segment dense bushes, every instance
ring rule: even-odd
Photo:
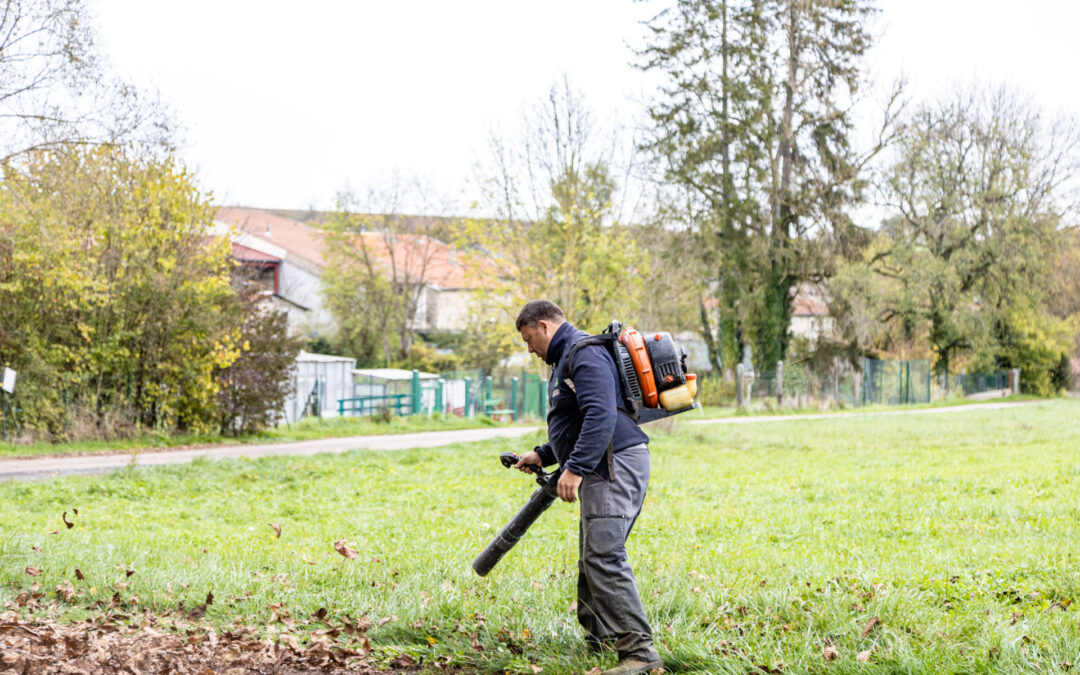
[[[18,165],[6,165],[0,187],[0,362],[20,372],[16,393],[22,426],[28,436],[60,440],[76,437],[127,435],[142,429],[205,431],[218,426],[220,402],[216,377],[244,354],[244,314],[236,311],[236,296],[230,284],[229,242],[212,237],[212,208],[189,174],[169,159],[139,159],[117,148],[99,147],[33,154]]]

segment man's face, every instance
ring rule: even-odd
[[[520,333],[523,340],[528,346],[528,350],[530,354],[535,354],[542,359],[546,358],[547,349],[557,327],[545,320],[540,320],[534,323],[522,326]]]

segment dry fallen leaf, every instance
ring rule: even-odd
[[[387,623],[398,619],[396,615],[390,615],[392,616],[382,618],[377,622],[377,626],[381,627]]]
[[[823,656],[826,661],[831,661],[836,660],[839,656],[838,649],[837,651],[836,647],[830,644],[825,647],[823,651]]]
[[[333,546],[337,552],[348,559],[354,559],[358,556],[357,551],[349,547],[343,539],[334,542]]]
[[[70,602],[75,596],[75,590],[73,585],[69,580],[65,580],[64,583],[56,587],[55,591],[57,596],[66,602]]]
[[[281,525],[276,523],[270,523],[270,526],[273,530],[275,532],[276,538],[280,538],[282,530]]]
[[[64,523],[67,529],[70,529],[74,527],[74,523],[68,521],[67,518],[67,512],[65,511],[62,515],[62,520]]]
[[[77,580],[84,580],[85,578],[84,574],[77,567],[74,571]]]
[[[881,624],[881,619],[877,617],[871,617],[867,622],[861,634],[860,633],[860,638],[865,639],[877,626]]]
[[[575,599],[570,605],[568,609],[571,612],[577,612],[578,608],[578,603]]]
[[[212,591],[207,594],[205,601],[205,605],[209,606],[214,604],[214,596],[212,592]]]
[[[601,667],[594,667],[594,668],[586,672],[585,675],[599,675],[603,672]]]
[[[31,549],[37,552],[41,552],[42,551],[41,547],[37,546],[38,545],[33,545]]]
[[[542,672],[543,668],[534,664],[530,664],[530,668],[534,674],[538,674]]]
[[[133,576],[131,575],[135,574],[135,570],[131,569],[125,569],[125,576],[128,577]]]
[[[857,661],[864,663],[869,663],[873,652],[873,648],[871,648],[860,652],[857,656]]]
[[[27,566],[25,570],[28,575],[33,576],[39,576],[42,571],[32,566]]]
[[[412,657],[412,656],[406,653],[402,653],[390,662],[390,665],[396,668],[403,668],[401,669],[413,668],[418,664]]]

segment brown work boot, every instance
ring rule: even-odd
[[[639,657],[627,657],[619,661],[619,662],[614,668],[603,671],[600,675],[641,675],[649,672],[655,669],[662,673],[663,671],[663,661],[658,658],[654,660],[646,660]]]

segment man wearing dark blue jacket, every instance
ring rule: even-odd
[[[516,466],[525,471],[528,465],[548,466],[557,463],[563,468],[558,483],[559,498],[569,503],[582,499],[579,532],[578,620],[587,632],[590,645],[597,647],[612,645],[619,656],[619,664],[602,675],[636,675],[662,666],[626,555],[625,542],[641,510],[649,480],[648,438],[620,404],[624,399],[614,359],[605,345],[587,345],[577,350],[571,364],[566,357],[575,343],[590,336],[567,322],[559,306],[543,299],[526,303],[515,324],[530,350],[553,368],[549,385],[548,442],[523,456]]]

